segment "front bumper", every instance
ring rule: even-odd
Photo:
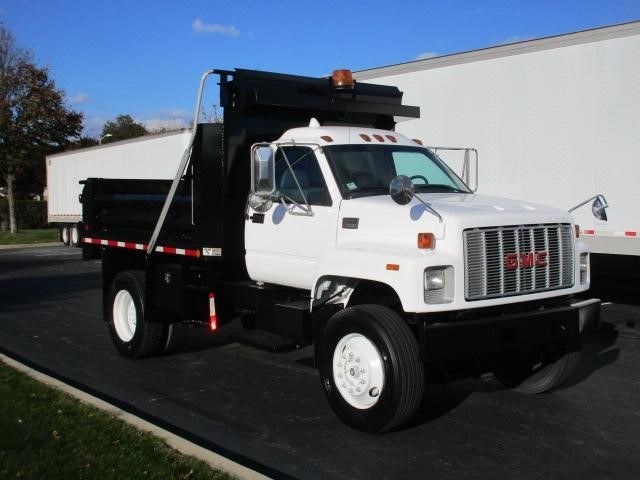
[[[597,329],[600,324],[600,299],[592,299],[580,301],[569,301],[552,306],[538,306],[529,310],[501,313],[472,319],[456,320],[437,323],[430,323],[426,320],[420,323],[420,343],[423,360],[429,363],[463,359],[479,359],[499,356],[519,351],[574,341],[580,334]]]

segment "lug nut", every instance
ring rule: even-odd
[[[369,396],[370,396],[374,398],[378,396],[379,394],[379,389],[376,387],[372,387],[369,391]]]

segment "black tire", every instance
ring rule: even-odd
[[[80,246],[80,230],[77,224],[74,224],[69,227],[69,246],[74,248]]]
[[[69,246],[70,238],[70,234],[69,225],[65,224],[60,227],[60,240],[64,245]]]
[[[383,432],[399,427],[411,418],[421,403],[424,387],[424,368],[421,362],[417,342],[405,321],[396,313],[389,308],[377,305],[359,305],[339,311],[328,322],[321,335],[319,346],[319,367],[322,386],[333,411],[346,424],[358,430],[373,433]],[[378,396],[376,403],[364,408],[358,408],[349,403],[340,391],[344,384],[337,386],[334,376],[334,353],[341,342],[353,334],[363,337],[373,345],[379,354],[384,375],[383,387],[374,394],[367,384],[365,390],[370,397]],[[365,394],[356,394],[363,398]],[[345,362],[345,378],[347,373]],[[342,372],[336,369],[337,374]]]
[[[570,379],[579,365],[581,357],[581,347],[578,343],[563,353],[550,360],[543,360],[535,363],[529,359],[520,358],[494,369],[494,376],[505,386],[526,394],[536,394],[543,393],[561,386]]]
[[[145,279],[144,272],[138,271],[125,271],[116,275],[110,286],[108,297],[108,304],[107,321],[112,340],[120,354],[129,358],[141,358],[159,353],[162,348],[166,326],[162,323],[152,322],[146,317],[144,305],[145,293]],[[134,325],[122,325],[127,323],[123,318],[123,309],[134,316]]]
[[[178,322],[166,324],[165,332],[163,338],[163,354],[171,354],[180,348],[185,344],[188,334],[188,325]]]

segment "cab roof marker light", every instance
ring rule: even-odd
[[[364,134],[360,134],[360,136],[363,140],[367,142],[371,142],[371,137],[368,135]]]
[[[320,138],[326,142],[329,143],[333,142],[333,138],[327,135],[322,136]]]
[[[423,142],[421,140],[417,139],[412,139],[412,141],[419,145],[423,145]]]
[[[396,137],[395,137],[391,135],[385,135],[387,139],[393,143],[397,143],[397,141]]]
[[[385,141],[383,136],[378,134],[373,134],[373,137],[380,142],[384,142]]]

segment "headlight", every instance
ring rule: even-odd
[[[428,304],[434,304],[449,303],[453,301],[454,293],[454,272],[452,266],[439,266],[426,268],[424,274],[424,301]]]
[[[580,254],[579,265],[580,269],[579,273],[580,279],[580,284],[585,286],[588,282],[589,260],[589,254],[587,253]]]
[[[445,273],[446,267],[437,267],[435,268],[429,268],[425,270],[425,279],[424,286],[425,290],[436,290],[443,289],[445,285]]]

